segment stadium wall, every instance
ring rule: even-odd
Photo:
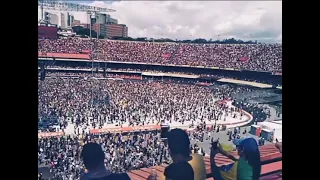
[[[148,71],[152,71],[154,70],[166,72],[176,72],[200,74],[209,74],[219,76],[230,77],[228,78],[236,77],[242,79],[251,79],[263,81],[269,81],[274,82],[271,84],[282,84],[282,75],[275,75],[269,72],[244,71],[230,69],[226,69],[199,67],[184,66],[166,65],[145,64],[137,63],[119,62],[103,61],[95,61],[95,67],[105,67],[113,69],[138,69]],[[64,59],[55,59],[55,66],[62,66],[87,67],[87,68],[92,66],[92,61],[84,59],[80,60]],[[218,78],[203,77],[199,79],[202,82],[215,82]],[[51,60],[41,58],[37,60],[39,63],[43,62],[47,62]]]

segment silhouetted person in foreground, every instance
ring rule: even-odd
[[[206,178],[206,173],[205,164],[202,156],[196,153],[192,154],[191,155],[190,148],[190,142],[188,134],[185,131],[181,129],[174,129],[168,132],[168,146],[170,151],[170,155],[172,159],[173,163],[166,167],[166,170],[170,172],[170,168],[180,166],[179,168],[183,168],[183,167],[187,168],[186,172],[188,168],[182,164],[175,164],[178,163],[188,163],[192,167],[194,175],[194,179],[199,180],[205,180]],[[159,180],[164,180],[166,179],[165,175],[161,174],[160,175],[158,179]],[[172,177],[177,177],[182,176],[179,172],[181,171],[177,171],[176,174],[171,176]]]
[[[104,163],[105,155],[100,145],[95,143],[88,143],[84,145],[81,155],[84,164],[88,172],[81,177],[81,180],[130,180],[130,177],[125,173],[118,174],[114,174],[108,171],[106,168]]]
[[[194,180],[194,172],[192,166],[187,162],[176,162],[178,163],[173,163],[166,168],[164,172],[164,173],[166,180]]]

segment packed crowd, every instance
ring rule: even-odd
[[[38,140],[38,166],[47,166],[52,176],[50,179],[57,180],[67,180],[71,179],[78,180],[86,171],[82,160],[81,159],[81,152],[84,144],[91,142],[94,142],[100,144],[104,153],[105,157],[104,163],[106,168],[111,172],[116,173],[120,173],[159,165],[163,163],[168,163],[172,162],[168,148],[168,144],[161,140],[161,135],[159,130],[154,131],[149,131],[135,132],[120,134],[111,134],[109,133],[96,135],[90,134],[85,134],[78,136],[67,136],[40,138]],[[205,124],[199,126],[193,131],[187,132],[190,138],[193,142],[190,147],[190,152],[204,156],[210,152],[205,152],[204,148],[199,144],[205,140],[203,139],[210,140],[213,138],[213,132],[217,132],[221,131],[220,126],[216,126],[206,127]],[[243,130],[239,127],[232,130],[228,128],[227,133],[230,141],[246,136],[246,129]],[[261,145],[259,139],[259,145]]]
[[[205,124],[215,121],[223,121],[228,117],[233,118],[243,116],[238,108],[230,107],[220,101],[230,99],[234,94],[253,91],[249,88],[227,85],[216,85],[212,87],[204,87],[191,84],[185,84],[151,81],[144,81],[88,80],[84,78],[65,78],[53,77],[38,82],[39,120],[54,118],[58,119],[58,130],[66,131],[67,125],[72,124],[75,131],[63,137],[38,138],[38,159],[39,165],[50,166],[50,170],[56,180],[73,179],[78,179],[84,171],[83,163],[80,158],[80,153],[82,149],[82,144],[93,141],[101,144],[106,156],[105,164],[111,172],[125,172],[130,170],[153,166],[170,160],[168,148],[160,139],[159,131],[140,132],[129,134],[104,134],[96,135],[90,134],[88,130],[94,128],[101,128],[106,125],[127,126],[141,126],[150,124],[169,123],[191,124],[199,132],[190,134],[192,138],[202,142],[204,138],[210,138],[210,133],[204,130]],[[191,151],[204,155],[204,150],[196,145],[192,145]],[[218,132],[220,127],[213,126]],[[102,100],[103,103],[93,103]]]
[[[38,139],[38,161],[39,165],[50,166],[50,171],[54,176],[52,179],[60,180],[65,179],[79,179],[80,175],[83,174],[85,169],[81,160],[80,156],[82,149],[82,145],[91,142],[95,142],[101,145],[105,155],[105,166],[112,172],[126,172],[132,170],[159,165],[162,162],[166,162],[170,160],[167,146],[160,140],[159,132],[155,131],[151,131],[149,132],[144,132],[132,134],[109,134],[91,135],[87,134],[82,136],[72,136],[58,137],[42,138]]]
[[[235,93],[251,91],[250,88],[225,85],[226,86],[215,86],[210,88],[189,84],[182,84],[165,82],[147,81],[121,81],[107,80],[103,81],[95,80],[87,80],[83,78],[75,79],[50,78],[43,81],[39,81],[39,86],[38,90],[39,96],[39,119],[47,119],[47,117],[57,117],[64,128],[66,124],[72,122],[76,127],[86,127],[91,126],[95,128],[103,127],[106,124],[116,124],[119,126],[131,126],[150,125],[176,122],[182,125],[186,123],[189,124],[204,122],[210,122],[216,120],[224,120],[228,117],[233,118],[242,116],[239,110],[225,105],[221,105],[217,100],[230,99]],[[103,100],[107,98],[111,100],[106,104],[96,104],[90,103],[99,100]]]
[[[72,179],[79,179],[81,175],[85,173],[85,168],[80,156],[83,145],[90,142],[94,142],[100,144],[105,155],[105,165],[110,172],[119,173],[142,168],[146,168],[159,165],[162,163],[170,163],[171,160],[167,145],[161,138],[159,130],[154,131],[149,131],[135,132],[123,134],[110,134],[110,133],[95,135],[87,133],[79,136],[74,135],[70,136],[39,138],[38,141],[38,166],[48,166],[52,175],[51,179],[57,180]],[[207,152],[198,143],[211,139],[214,131],[218,132],[221,130],[220,126],[213,126],[205,128],[205,126],[197,126],[196,130],[188,133],[191,140],[194,140],[190,148],[190,152],[199,154],[205,156]],[[240,128],[235,128],[232,132],[229,128],[226,134],[230,137],[229,141],[236,138],[239,138],[248,132],[245,130],[240,132]]]
[[[41,39],[38,40],[38,50],[44,54],[48,52],[67,53],[81,53],[91,51],[91,58],[95,59],[113,61],[136,62],[165,64],[186,65],[227,68],[233,68],[237,69],[261,71],[278,72],[282,72],[282,44],[189,44],[167,43],[138,42],[126,41],[115,41],[105,40],[73,38],[69,38],[67,39],[59,39],[55,40]]]

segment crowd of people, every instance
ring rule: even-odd
[[[235,93],[253,91],[249,88],[233,86],[217,86],[208,88],[192,84],[185,84],[168,82],[146,81],[130,81],[104,80],[104,81],[81,78],[76,79],[55,77],[57,78],[48,78],[44,81],[39,81],[39,119],[46,119],[49,117],[54,117],[58,118],[62,129],[70,122],[74,124],[76,128],[80,127],[86,129],[86,127],[100,128],[107,124],[116,124],[119,126],[130,126],[153,125],[163,123],[170,123],[175,122],[181,125],[193,124],[197,124],[201,122],[212,122],[215,120],[226,120],[226,118],[233,118],[242,116],[242,114],[238,109],[219,104],[219,100],[230,99]],[[110,99],[109,103],[97,104],[91,102],[107,99]]]
[[[148,131],[150,132],[131,133],[123,135],[124,134],[109,134],[111,133],[97,135],[87,134],[80,136],[67,136],[43,138],[38,139],[38,161],[39,165],[45,165],[50,166],[50,172],[55,176],[51,179],[79,179],[80,175],[83,174],[85,169],[81,160],[80,156],[82,149],[82,145],[90,142],[94,142],[100,144],[105,154],[105,164],[109,171],[116,173],[125,172],[132,170],[136,170],[141,168],[154,166],[158,165],[162,162],[169,162],[169,155],[167,146],[162,142],[158,131]]]
[[[39,165],[49,166],[55,180],[78,179],[84,171],[83,163],[80,157],[82,145],[92,141],[101,145],[106,157],[105,165],[111,172],[126,172],[131,170],[154,166],[171,160],[169,155],[168,146],[161,141],[159,131],[153,131],[124,134],[113,134],[109,133],[97,135],[89,133],[89,129],[98,129],[107,125],[124,126],[139,126],[168,123],[190,124],[200,131],[190,134],[192,138],[202,142],[204,138],[210,138],[210,136],[205,137],[209,132],[198,126],[217,121],[225,121],[227,117],[236,118],[243,115],[238,108],[228,106],[220,101],[232,98],[234,94],[253,91],[251,88],[228,85],[215,85],[211,87],[205,87],[192,84],[184,84],[173,82],[161,82],[148,80],[144,81],[121,80],[97,80],[87,79],[83,74],[78,78],[68,78],[52,77],[38,82],[38,103],[39,121],[50,119],[58,119],[58,130],[65,131],[70,124],[74,126],[74,132],[68,133],[62,137],[47,137],[38,139],[38,159]],[[206,154],[201,147],[194,145],[191,150],[202,155]],[[48,129],[42,131],[52,131]],[[80,75],[75,73],[74,76]]]
[[[163,163],[169,164],[175,160],[172,156],[174,152],[170,148],[170,143],[161,140],[160,131],[145,131],[141,132],[122,134],[109,134],[111,133],[97,135],[87,134],[80,136],[67,136],[43,138],[38,138],[38,164],[40,165],[49,166],[51,175],[50,179],[57,180],[77,180],[85,174],[88,174],[89,165],[84,162],[84,146],[82,145],[95,143],[101,146],[101,149],[103,153],[103,166],[111,173],[122,173],[142,168],[146,168],[159,165]],[[206,129],[202,129],[188,133],[188,136],[191,140],[195,138],[198,142],[202,142],[204,138],[212,140],[211,132],[220,130],[215,128],[213,129],[208,128]],[[196,143],[192,143],[187,146],[189,153],[193,153],[194,158],[196,153],[200,156],[205,156],[207,152]],[[240,134],[247,134],[246,130],[242,131],[238,128],[235,128],[232,132],[229,128],[227,132],[230,138],[230,140],[237,141],[242,138]],[[86,156],[93,156],[97,152],[92,152]],[[264,141],[259,140],[259,145],[263,145]],[[171,138],[169,134],[169,139]]]
[[[141,168],[146,168],[159,165],[163,163],[170,163],[172,160],[170,156],[168,145],[161,138],[160,130],[156,130],[152,131],[146,131],[127,133],[123,134],[119,133],[113,134],[114,133],[98,134],[96,135],[87,133],[80,136],[72,135],[54,137],[38,138],[38,164],[41,166],[48,166],[52,175],[51,179],[57,180],[72,179],[79,179],[81,175],[86,172],[81,156],[82,148],[84,144],[95,142],[94,143],[100,144],[105,156],[104,164],[111,173],[118,173],[127,172],[131,170],[137,170]],[[203,142],[204,139],[208,140],[213,138],[212,134],[214,131],[219,132],[219,126],[214,126],[214,128],[205,128],[202,126],[196,130],[188,133],[191,140],[196,140],[196,142],[190,146],[190,152],[205,156],[207,152],[203,148],[199,146],[197,142]],[[228,135],[233,136],[230,140],[240,138],[240,128],[237,128],[233,131],[228,130]],[[245,134],[246,130],[242,132]]]
[[[197,142],[191,145],[189,151],[204,156],[207,152],[196,143],[212,138],[212,131],[218,132],[225,129],[215,123],[233,119],[243,119],[243,110],[253,115],[253,122],[262,122],[270,116],[270,110],[262,106],[243,102],[234,101],[232,107],[227,103],[237,94],[256,91],[254,88],[229,85],[222,85],[213,83],[210,87],[201,86],[194,83],[184,83],[175,80],[165,81],[158,81],[148,78],[141,81],[134,80],[98,79],[104,77],[102,73],[94,73],[94,78],[90,78],[93,74],[89,73],[79,73],[55,72],[50,71],[44,81],[38,81],[38,132],[64,132],[64,136],[38,137],[38,165],[48,167],[53,179],[58,180],[78,179],[88,170],[84,161],[82,152],[84,144],[96,143],[100,145],[103,152],[104,165],[111,173],[120,173],[159,165],[165,162],[178,161],[178,156],[174,156],[173,144],[166,143],[161,139],[160,130],[154,130],[125,133],[114,133],[92,134],[89,130],[110,127],[133,127],[164,124],[173,124],[194,129],[194,131],[188,133],[190,139]],[[226,68],[260,71],[277,72],[282,72],[282,45],[278,44],[213,44],[167,43],[117,41],[93,39],[68,38],[51,40],[47,39],[39,39],[38,48],[42,55],[49,53],[65,53],[74,54],[89,53],[92,59],[111,61],[133,62],[184,65]],[[230,141],[238,139],[248,131],[236,127],[234,130],[226,129]],[[224,78],[226,76],[202,74],[201,77],[214,78]],[[170,176],[170,171],[176,167],[172,167],[165,169],[165,175]],[[116,69],[126,71],[137,71],[140,69]],[[259,145],[263,145],[266,140],[259,138]],[[159,74],[164,71],[151,71]],[[51,66],[56,69],[62,66]],[[274,84],[270,81],[262,81],[267,83]],[[178,74],[183,72],[173,72]],[[185,147],[190,147],[188,143]]]
[[[282,44],[214,44],[174,43],[135,42],[129,41],[118,41],[94,39],[67,38],[65,39],[54,39],[56,40],[42,39],[38,39],[38,50],[43,54],[50,52],[57,53],[85,53],[90,52],[91,58],[95,59],[111,61],[136,62],[165,64],[186,65],[211,67],[230,68],[245,70],[276,72],[282,72]]]

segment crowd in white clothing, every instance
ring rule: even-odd
[[[195,123],[207,121],[225,120],[227,116],[233,117],[239,115],[239,110],[225,106],[221,106],[217,100],[221,100],[229,98],[235,93],[252,90],[248,88],[226,86],[219,88],[208,88],[191,84],[183,84],[166,82],[144,81],[126,81],[104,80],[93,80],[81,78],[77,79],[64,79],[58,78],[48,78],[44,81],[39,81],[39,86],[38,90],[39,96],[39,119],[45,119],[49,117],[57,117],[62,124],[73,123],[76,127],[86,125],[95,128],[101,128],[106,124],[116,124],[120,126],[124,125],[128,126],[151,125],[165,123],[169,123],[174,121],[183,124],[187,121]],[[95,102],[104,102],[102,103],[93,103]]]

